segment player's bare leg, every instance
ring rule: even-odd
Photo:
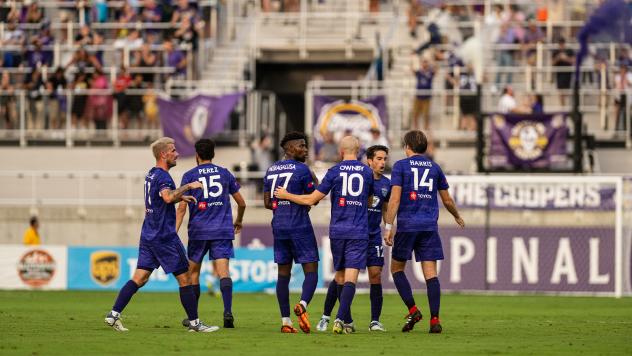
[[[111,312],[108,313],[105,319],[106,324],[107,324],[117,331],[128,331],[128,329],[124,327],[121,321],[121,313],[130,301],[133,296],[140,288],[146,284],[152,272],[151,270],[140,269],[136,269],[132,278],[132,279],[127,282],[120,291]]]
[[[191,273],[187,270],[174,272],[174,275],[179,285],[180,299],[189,319],[189,324],[188,328],[189,332],[211,332],[219,330],[219,327],[215,326],[208,326],[199,320],[198,315],[198,301],[195,295],[194,288],[192,284]]]
[[[297,329],[293,327],[291,318],[290,317],[289,290],[289,284],[291,276],[292,263],[287,264],[278,264],[278,276],[276,288],[276,293],[282,319],[282,324],[281,333],[298,333]]]
[[[382,266],[370,266],[366,269],[368,269],[370,288],[371,314],[371,322],[369,326],[369,331],[386,331],[386,330],[379,320],[381,313],[383,301],[382,287],[381,280],[382,270],[383,270]]]
[[[391,261],[391,271],[395,285],[400,296],[406,305],[409,311],[406,317],[406,322],[402,329],[403,332],[407,332],[411,331],[416,323],[423,319],[421,312],[417,307],[414,300],[411,286],[406,277],[404,270],[406,265],[406,261],[399,261],[393,258]]]
[[[421,264],[422,269],[426,282],[428,299],[431,316],[429,333],[442,333],[442,328],[439,317],[440,301],[440,285],[437,273],[437,261],[422,261]]]
[[[220,281],[220,290],[222,294],[224,309],[223,318],[224,316],[224,328],[234,328],[234,318],[232,312],[232,299],[233,283],[230,277],[229,268],[229,258],[220,258],[214,260],[214,269],[218,276]]]
[[[344,284],[340,299],[340,304],[333,328],[333,332],[338,334],[355,332],[355,328],[351,316],[351,306],[355,293],[355,288],[359,272],[359,269],[353,268],[345,268],[344,273]]]
[[[305,277],[302,287],[301,301],[294,306],[294,312],[297,317],[301,330],[306,333],[310,333],[311,327],[309,320],[309,316],[307,312],[307,306],[311,301],[318,283],[318,262],[303,263],[302,265]]]

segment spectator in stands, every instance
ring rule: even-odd
[[[158,114],[159,114],[159,110],[157,102],[157,97],[155,93],[152,89],[148,89],[145,94],[142,98],[143,104],[144,117],[145,117],[143,128],[150,129],[158,129],[160,124]]]
[[[340,160],[339,154],[338,147],[335,141],[332,133],[326,132],[323,137],[323,143],[318,152],[317,159],[323,162],[336,162]]]
[[[132,79],[127,70],[125,66],[121,66],[119,70],[118,74],[113,84],[113,95],[115,100],[117,104],[117,112],[119,117],[120,127],[124,129],[128,128],[129,120],[129,111],[127,105],[128,102],[126,92],[125,92],[131,83]]]
[[[431,65],[428,59],[424,58],[420,62],[420,67],[414,71],[416,78],[416,87],[417,91],[413,107],[413,111],[411,119],[410,128],[412,130],[420,129],[419,121],[420,115],[423,119],[424,124],[423,128],[425,130],[429,130],[430,114],[430,108],[432,96],[430,91],[432,88],[432,84],[436,69],[433,65]],[[425,93],[421,93],[418,91],[428,91]]]
[[[177,0],[177,6],[176,6],[170,21],[172,25],[174,25],[181,21],[185,18],[189,18],[194,19],[197,15],[197,9],[192,6],[191,5],[188,0]]]
[[[408,25],[410,36],[417,39],[417,18],[423,14],[423,8],[419,0],[411,0],[408,12]]]
[[[162,16],[162,9],[156,4],[155,0],[144,0],[142,10],[140,14],[140,18],[147,27],[151,27],[155,23],[161,22]],[[148,43],[154,43],[160,31],[159,29],[151,28],[147,28],[146,30],[147,38]]]
[[[509,113],[518,113],[522,112],[518,107],[517,102],[514,96],[514,92],[512,86],[506,86],[503,90],[503,94],[500,99],[498,105],[498,110],[497,108],[498,113],[506,114]]]
[[[474,71],[472,66],[468,64],[464,69],[460,71],[458,79],[454,79],[453,86],[459,86],[459,106],[461,113],[461,117],[459,127],[459,129],[472,131],[476,131],[476,116],[479,111],[479,99],[476,94],[477,90],[477,86],[476,79],[474,75]]]
[[[537,94],[533,96],[531,108],[531,113],[536,114],[543,114],[544,112],[543,99],[543,95],[541,94]]]
[[[24,16],[24,21],[20,21],[23,22],[34,24],[40,23],[43,19],[43,13],[41,9],[37,6],[37,1],[33,1],[28,7]]]
[[[43,107],[42,94],[45,90],[45,86],[40,68],[36,67],[32,69],[31,74],[25,75],[24,88],[27,92],[28,106],[29,110],[27,112],[28,115],[26,125],[28,129],[40,129],[44,128],[43,121]]]
[[[536,62],[536,51],[537,43],[543,41],[545,37],[543,32],[537,25],[536,21],[533,19],[529,19],[528,26],[523,38],[522,42],[522,46],[523,56],[527,65],[531,66],[535,66]]]
[[[40,24],[40,31],[36,37],[36,41],[42,46],[53,46],[55,39],[51,32],[51,25],[49,20],[45,19]],[[53,48],[43,49],[43,56],[42,61],[48,66],[52,65],[53,57]]]
[[[11,82],[9,71],[2,71],[2,77],[0,81],[0,91],[3,92],[0,96],[0,127],[7,129],[15,128],[17,115],[16,98],[14,93],[15,89]]]
[[[24,245],[30,246],[41,245],[41,240],[38,232],[39,226],[39,222],[37,217],[34,216],[30,218],[29,225],[23,236],[23,241]]]
[[[66,96],[64,91],[67,87],[67,81],[64,74],[63,68],[59,67],[55,70],[54,75],[50,75],[46,84],[46,88],[49,96],[47,110],[50,120],[50,128],[55,129],[61,128],[64,121],[63,119],[66,115]]]
[[[88,24],[81,26],[79,32],[75,37],[75,44],[82,46],[91,45],[93,44],[94,40],[94,34],[90,28]]]
[[[81,46],[75,53],[72,58],[70,62],[65,66],[65,70],[72,66],[76,66],[79,71],[86,71],[92,68],[102,70],[101,64],[97,58],[93,55],[88,53],[86,49]]]
[[[497,51],[497,66],[500,67],[496,75],[496,85],[499,86],[503,85],[502,78],[502,67],[511,67],[514,66],[513,52],[514,51],[508,48],[504,48]],[[514,31],[507,21],[501,24],[498,40],[497,40],[496,44],[503,46],[513,45],[517,41]],[[506,75],[506,83],[508,84],[512,83],[512,75],[511,68],[509,68],[509,71]]]
[[[86,118],[85,112],[87,100],[86,91],[88,88],[88,78],[85,72],[81,71],[76,73],[75,78],[69,89],[73,89],[72,104],[71,112],[72,118],[73,126],[77,128],[81,127],[84,128],[88,128],[88,122]]]
[[[500,35],[500,28],[503,21],[502,17],[503,9],[502,5],[498,4],[494,4],[491,12],[485,18],[486,32],[489,36],[484,36],[489,43],[496,43]]]
[[[616,121],[615,126],[615,130],[626,130],[626,111],[629,104],[627,96],[628,92],[632,89],[632,73],[628,71],[627,65],[623,64],[620,67],[619,72],[614,77],[614,85],[618,95],[618,99],[615,99],[615,115]]]
[[[128,111],[129,118],[128,121],[128,128],[134,128],[136,129],[141,127],[143,109],[142,94],[135,91],[141,90],[145,88],[143,81],[143,76],[138,73],[133,76],[133,81],[129,84],[128,89],[135,92],[130,93],[126,93],[126,104]]]
[[[388,142],[386,138],[381,132],[378,128],[372,128],[370,129],[370,133],[371,135],[369,140],[365,143],[364,147],[367,148],[376,145],[381,145],[389,147],[388,146]]]
[[[150,44],[144,43],[141,48],[140,54],[136,56],[136,61],[134,66],[144,68],[151,68],[156,66],[158,59],[157,55],[151,51]],[[148,85],[153,86],[155,78],[155,74],[147,72],[142,74],[142,78],[144,83]]]
[[[181,16],[181,21],[178,26],[177,30],[174,32],[173,37],[178,42],[181,44],[187,44],[193,46],[197,41],[197,35],[192,18],[189,13],[185,13],[185,14]]]
[[[183,52],[175,48],[172,39],[166,39],[163,45],[165,50],[165,53],[167,66],[174,69],[174,72],[170,76],[174,79],[185,79],[186,72],[187,66],[187,60],[186,56]]]
[[[563,92],[571,89],[572,72],[575,68],[569,68],[573,66],[575,61],[574,56],[574,52],[572,49],[566,48],[566,42],[563,37],[558,40],[558,47],[552,54],[552,63],[554,67],[568,67],[566,68],[556,68],[556,86],[559,91],[560,89],[560,102],[563,107],[565,104],[568,93]]]
[[[95,93],[93,92],[89,95],[87,107],[87,117],[90,122],[94,122],[94,125],[97,130],[106,130],[108,121],[111,117],[112,99],[111,95],[109,95],[102,93]],[[93,90],[103,91],[109,89],[109,82],[107,76],[99,69],[95,69],[95,72],[92,77],[90,84],[90,89]]]
[[[13,67],[19,67],[22,61],[22,48],[26,42],[26,37],[23,31],[18,26],[17,21],[13,21],[8,23],[4,32],[4,35],[0,42],[1,46],[11,46],[16,47],[9,50],[3,51],[4,55],[2,61],[1,66],[10,68]]]
[[[258,141],[254,140],[251,145],[252,157],[252,162],[257,165],[259,171],[263,171],[270,167],[274,161],[272,155],[273,142],[271,136],[265,132]]]
[[[138,50],[142,47],[143,43],[143,39],[141,37],[140,31],[136,29],[132,29],[134,30],[129,31],[126,37],[116,39],[113,43],[114,48],[120,49],[122,50],[126,48],[130,51],[134,51]]]
[[[138,20],[138,16],[136,12],[129,2],[125,2],[121,11],[117,19],[117,23],[119,24],[120,29],[118,30],[117,37],[119,38],[123,38],[127,36],[129,32],[129,30],[126,25],[134,23]]]

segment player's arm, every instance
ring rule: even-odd
[[[277,187],[274,194],[278,199],[288,200],[294,203],[302,205],[313,206],[325,197],[326,195],[321,192],[316,190],[310,194],[300,195],[292,194],[282,187]]]
[[[176,232],[178,232],[181,225],[183,221],[184,215],[185,215],[187,210],[188,204],[187,202],[181,201],[178,206],[176,213]]]
[[[443,204],[447,210],[451,213],[457,223],[460,227],[464,227],[465,225],[464,221],[461,217],[456,207],[455,203],[451,197],[448,190],[439,190],[439,194],[443,203]]]
[[[317,187],[319,183],[318,179],[314,172],[310,169],[309,171],[312,178],[313,184],[314,182],[314,187]],[[314,205],[318,205],[319,201],[318,201],[313,204]]]
[[[385,234],[384,238],[386,245],[391,246],[393,245],[392,225],[397,214],[400,202],[401,197],[402,187],[398,185],[392,185],[391,190],[390,197],[387,205],[386,206],[386,211],[384,216],[385,226]]]
[[[235,192],[237,193],[232,194],[232,198],[233,198],[237,205],[237,215],[234,222],[234,227],[235,233],[239,233],[243,227],[242,224],[243,219],[246,208],[246,203],[243,197],[240,192]]]
[[[164,202],[168,204],[176,203],[182,201],[189,202],[193,202],[197,203],[197,200],[192,196],[183,196],[188,191],[194,189],[200,189],[204,186],[199,181],[195,181],[184,185],[176,189],[172,189],[166,188],[160,191],[160,194]]]
[[[266,191],[263,195],[264,207],[267,209],[272,210],[272,206],[271,193]]]

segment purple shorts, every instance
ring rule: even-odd
[[[394,237],[394,244],[392,250],[392,258],[399,261],[404,261],[411,260],[413,250],[414,250],[416,262],[427,261],[432,261],[443,260],[444,258],[441,240],[438,231],[423,231],[421,232],[397,232]]]
[[[368,240],[360,239],[330,239],[330,244],[333,261],[333,266],[336,271],[340,271],[346,268],[350,268],[362,270],[366,268],[367,264]]]
[[[382,243],[382,237],[380,232],[376,234],[369,234],[369,242],[367,254],[367,267],[378,266],[384,266],[384,247]]]
[[[141,242],[139,246],[139,252],[137,264],[137,268],[152,271],[160,266],[168,274],[172,273],[179,274],[187,271],[189,266],[185,249],[177,234],[171,241],[152,244]]]
[[[294,237],[290,239],[274,239],[274,262],[281,265],[291,264],[293,261],[299,264],[310,263],[319,261],[319,252],[315,236],[312,234],[301,237]]]
[[[207,252],[209,255],[209,260],[213,260],[226,258],[227,259],[234,258],[233,239],[217,239],[215,240],[189,240],[187,249],[188,259],[196,263],[201,264]]]

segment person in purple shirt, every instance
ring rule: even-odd
[[[422,319],[422,315],[415,303],[410,285],[403,271],[414,250],[416,262],[420,262],[426,283],[431,316],[430,325],[430,333],[441,333],[442,329],[439,318],[440,296],[440,287],[437,271],[437,260],[443,260],[444,258],[437,222],[439,213],[437,194],[441,197],[443,204],[452,215],[459,226],[464,227],[464,223],[448,191],[449,186],[440,166],[425,156],[428,142],[423,132],[415,130],[407,133],[404,137],[405,150],[407,158],[400,160],[394,164],[391,176],[391,194],[385,218],[385,241],[388,246],[393,246],[392,250],[391,271],[394,283],[409,312],[402,332],[410,332],[416,323]],[[397,232],[393,239],[392,224],[397,214]]]
[[[290,318],[289,285],[293,261],[301,264],[305,275],[300,302],[294,306],[294,312],[298,319],[301,330],[306,333],[310,332],[311,328],[308,317],[307,308],[314,294],[318,281],[318,270],[319,252],[314,232],[309,215],[309,207],[273,197],[275,187],[282,186],[288,191],[295,194],[308,194],[313,192],[317,183],[316,177],[305,163],[308,155],[307,138],[302,132],[288,132],[279,143],[285,154],[284,159],[275,163],[269,167],[264,178],[264,206],[273,211],[272,225],[274,240],[274,259],[278,266],[278,276],[276,292],[282,319],[281,333],[297,333]]]
[[[278,199],[289,200],[298,204],[311,206],[318,202],[331,192],[331,218],[329,230],[329,234],[334,267],[336,271],[336,281],[339,285],[344,283],[340,296],[340,305],[333,327],[333,332],[338,334],[355,332],[355,327],[351,318],[350,308],[354,297],[359,271],[366,267],[369,242],[368,217],[368,204],[372,201],[373,185],[373,173],[369,167],[357,160],[360,144],[358,139],[352,136],[344,136],[340,142],[339,149],[343,161],[329,169],[322,181],[315,191],[308,195],[298,195],[289,193],[284,187],[278,187],[275,191],[275,195]]]
[[[151,148],[156,160],[156,166],[150,169],[145,178],[144,189],[145,218],[142,225],[137,266],[133,276],[121,289],[112,309],[105,318],[105,323],[117,331],[128,331],[121,322],[121,313],[133,296],[148,280],[154,269],[161,267],[166,274],[173,273],[179,285],[180,299],[189,320],[188,332],[212,332],[218,330],[218,326],[207,326],[198,319],[198,304],[191,281],[189,270],[189,265],[184,247],[177,234],[175,223],[176,219],[175,204],[180,201],[196,203],[194,196],[184,196],[185,192],[204,187],[200,182],[193,182],[176,189],[175,184],[168,172],[170,168],[175,167],[178,156],[173,138],[163,137],[151,143]]]
[[[188,207],[189,211],[188,234],[189,238],[187,250],[192,282],[198,301],[200,296],[200,271],[204,257],[208,254],[210,259],[214,261],[213,267],[220,279],[220,286],[224,307],[223,315],[225,328],[234,328],[234,318],[232,312],[232,294],[233,284],[229,271],[229,259],[234,257],[233,242],[236,233],[241,231],[246,204],[244,199],[239,191],[240,187],[232,173],[226,169],[212,163],[215,151],[215,142],[209,139],[201,139],[195,143],[197,166],[183,174],[181,186],[196,182],[202,183],[202,189],[193,191],[191,195],[195,198],[196,202],[184,201],[179,204],[176,216],[176,230],[178,232]],[[231,195],[237,205],[237,216],[233,222],[230,200]],[[188,327],[188,319],[184,319],[182,324]]]
[[[371,320],[369,327],[369,331],[386,331],[384,327],[379,320],[381,314],[383,299],[381,276],[384,263],[384,251],[381,233],[381,222],[386,209],[390,194],[390,180],[383,175],[389,151],[386,146],[375,145],[368,148],[366,152],[367,162],[373,172],[374,184],[374,195],[368,210],[369,238],[369,246],[367,254],[367,266],[370,286]],[[317,331],[326,331],[329,323],[331,313],[344,285],[336,283],[335,279],[330,282],[326,296],[323,315],[317,327]]]
[[[186,74],[187,60],[185,55],[181,50],[175,49],[172,40],[166,39],[163,45],[165,50],[165,54],[167,59],[167,66],[174,68],[175,72],[171,75],[177,77],[182,77]]]

